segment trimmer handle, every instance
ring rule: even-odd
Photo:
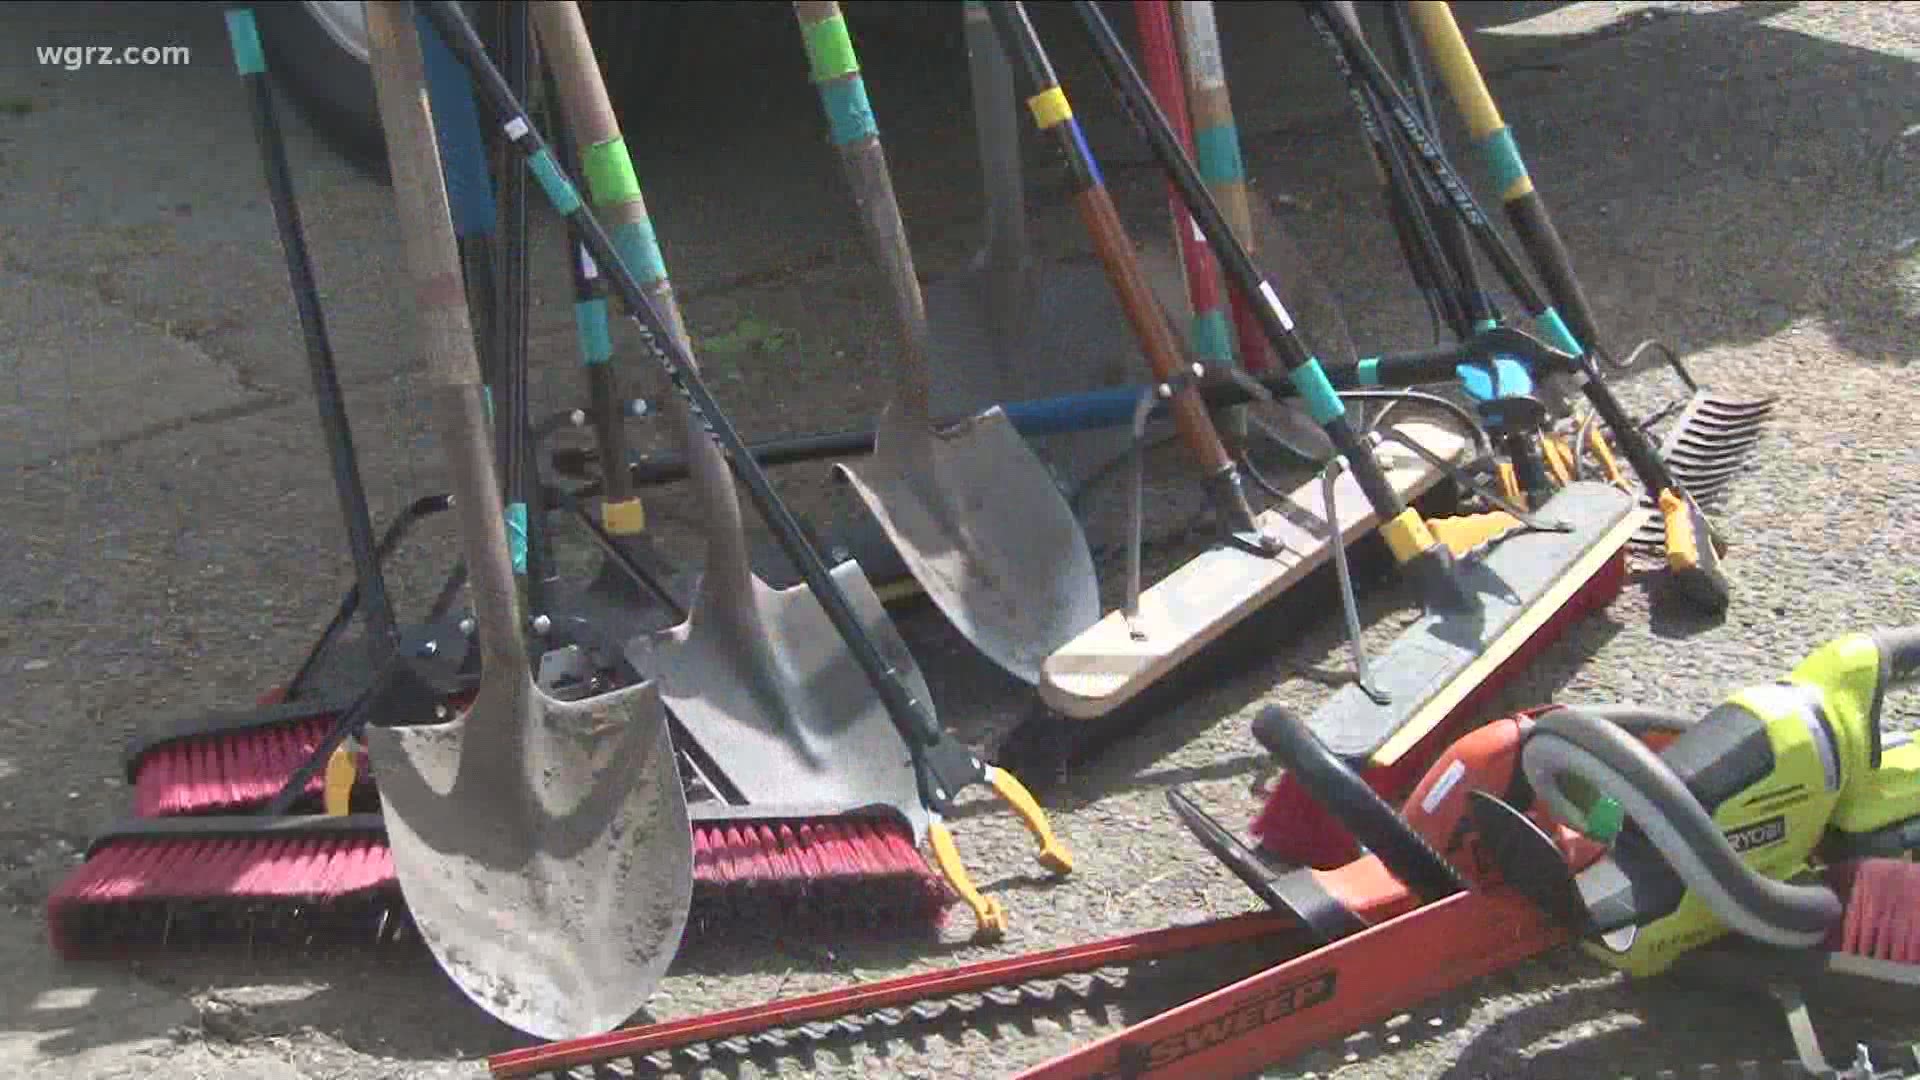
[[[1877,630],[1871,635],[1881,658],[1881,672],[1880,685],[1882,690],[1908,684],[1920,679],[1920,624],[1905,627]]]

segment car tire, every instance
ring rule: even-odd
[[[335,149],[364,169],[385,176],[386,160],[377,100],[366,49],[364,16],[358,14],[359,4],[340,0],[301,0],[256,5],[255,12],[272,72],[313,126]],[[686,12],[683,2],[658,2],[649,4],[587,3],[582,5],[615,101],[651,98],[668,85]],[[483,37],[488,36],[490,19],[479,2],[466,5]],[[606,48],[609,41],[637,43],[616,53]]]

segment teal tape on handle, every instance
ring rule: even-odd
[[[617,253],[637,281],[643,284],[660,281],[667,277],[667,272],[655,232],[649,220],[623,223],[613,230],[611,237]]]
[[[876,120],[861,77],[855,74],[844,79],[820,84],[820,95],[829,123],[831,139],[838,146],[844,146],[879,134]]]
[[[263,48],[253,13],[250,8],[229,9],[224,15],[238,72],[242,77],[265,73],[266,67]]]
[[[1477,144],[1482,156],[1483,162],[1497,191],[1503,194],[1527,177],[1527,171],[1510,128],[1503,126],[1485,137]]]
[[[612,354],[607,300],[597,297],[589,300],[577,301],[574,306],[575,322],[583,365],[591,366],[608,362]]]
[[[1584,355],[1584,349],[1566,326],[1557,311],[1550,306],[1536,318],[1553,348],[1577,357]]]
[[[487,422],[491,425],[494,421],[495,416],[494,411],[494,404],[490,386],[482,385],[483,400],[487,418]]]
[[[1480,320],[1476,323],[1474,328],[1476,333],[1485,333],[1497,329],[1500,325],[1497,319],[1489,318]]]
[[[1218,308],[1194,315],[1190,329],[1193,350],[1202,361],[1217,363],[1231,363],[1234,359],[1233,338],[1231,325],[1224,310]]]
[[[557,212],[564,216],[570,215],[582,206],[581,198],[574,186],[560,169],[549,151],[543,148],[528,158],[528,166]]]
[[[1238,141],[1236,127],[1232,124],[1223,124],[1195,132],[1194,139],[1198,170],[1204,182],[1209,185],[1244,181],[1246,175]]]
[[[513,572],[523,576],[527,571],[527,507],[521,503],[512,503],[505,508],[506,525]]]
[[[1326,375],[1317,358],[1310,358],[1307,362],[1294,369],[1289,375],[1290,380],[1298,391],[1311,416],[1318,424],[1325,425],[1345,415],[1344,405]]]
[[[1380,385],[1380,359],[1376,357],[1360,359],[1356,366],[1356,377],[1359,385],[1365,387]]]

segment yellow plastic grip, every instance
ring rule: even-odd
[[[1659,493],[1658,502],[1664,523],[1669,567],[1683,571],[1699,567],[1701,560],[1698,545],[1699,540],[1692,526],[1690,508],[1685,500],[1669,488]]]
[[[1523,503],[1525,496],[1517,477],[1517,473],[1511,462],[1500,462],[1497,467],[1497,477],[1502,494],[1517,503]]]
[[[1056,874],[1070,874],[1073,868],[1073,855],[1055,836],[1044,811],[1023,784],[1009,772],[989,765],[986,770],[988,781],[994,789],[1022,820],[1027,829],[1041,847],[1035,858],[1043,867]]]
[[[1520,527],[1519,520],[1506,511],[1493,511],[1483,513],[1432,519],[1427,523],[1431,531],[1457,558],[1463,557],[1492,540]]]
[[[608,533],[617,536],[632,536],[641,534],[645,528],[645,512],[644,505],[639,498],[635,497],[617,503],[611,502],[602,504],[602,524]]]
[[[1379,530],[1389,547],[1397,563],[1405,563],[1431,549],[1437,542],[1417,511],[1408,508],[1389,521],[1382,524]]]
[[[983,895],[975,886],[960,856],[950,831],[943,821],[934,820],[929,823],[928,838],[937,864],[943,876],[975,914],[977,922],[976,937],[985,940],[997,940],[1004,935],[1007,928],[1007,914],[997,899]]]
[[[352,790],[357,779],[358,771],[357,754],[344,745],[334,747],[329,757],[323,773],[323,810],[325,815],[331,817],[345,816],[349,813]]]
[[[1029,97],[1027,103],[1038,127],[1042,130],[1047,130],[1072,118],[1072,108],[1062,88],[1056,86]]]
[[[1594,453],[1609,481],[1630,495],[1633,494],[1607,440],[1597,425],[1588,429],[1588,444]]]
[[[1543,456],[1550,471],[1559,484],[1563,486],[1572,483],[1574,474],[1571,454],[1567,446],[1558,436],[1546,435],[1542,437]]]

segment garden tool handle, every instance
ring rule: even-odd
[[[581,146],[581,165],[596,215],[605,215],[604,227],[615,250],[659,318],[689,370],[699,370],[645,200],[595,56],[584,19],[576,2],[533,4],[535,23],[559,87],[562,107]],[[742,514],[724,454],[679,394],[669,394],[666,405],[680,427],[705,522],[708,572],[701,587],[704,595],[745,595],[750,567]],[[630,525],[629,533],[639,531],[641,501],[632,496],[611,511],[608,532],[620,533],[613,525]]]
[[[1431,534],[1420,514],[1407,506],[1350,418],[1318,359],[1307,348],[1275,290],[1237,238],[1199,174],[1198,169],[1176,140],[1144,81],[1097,2],[1075,0],[1075,8],[1105,76],[1133,116],[1165,172],[1172,179],[1232,283],[1243,294],[1258,319],[1261,330],[1302,395],[1306,409],[1344,459],[1380,521],[1377,528],[1402,570],[1415,578],[1424,600],[1435,610],[1473,610],[1480,604],[1460,580],[1450,551]],[[1028,52],[1040,48],[1020,2],[1013,0],[1006,21],[1024,30]]]
[[[1881,684],[1883,689],[1906,685],[1920,680],[1920,624],[1898,628],[1876,630],[1872,635],[1876,647],[1881,654],[1882,672]]]
[[[930,423],[929,343],[925,307],[883,148],[844,15],[836,0],[797,0],[792,6],[803,35],[810,71],[870,243],[888,284],[902,339],[895,370],[894,406],[905,410],[908,421],[918,427]]]
[[[985,770],[988,782],[999,796],[1011,807],[1041,847],[1036,857],[1043,867],[1056,874],[1067,874],[1073,870],[1073,855],[1054,835],[1045,812],[1024,785],[1012,773],[994,766],[987,766]]]
[[[973,883],[947,825],[936,818],[928,824],[928,841],[942,875],[974,912],[977,922],[975,938],[985,941],[994,941],[1004,936],[1008,923],[1006,911],[998,899],[982,894]]]
[[[1148,360],[1155,379],[1164,384],[1180,381],[1171,394],[1170,409],[1180,436],[1207,476],[1231,474],[1235,466],[1212,424],[1197,386],[1185,375],[1191,369],[1143,271],[1068,101],[1021,3],[989,5],[1005,45],[1019,57],[1033,91],[1026,102],[1039,131],[1056,137],[1069,168],[1075,203],[1122,310]]]
[[[392,58],[374,63],[382,123],[390,150],[394,190],[420,331],[422,364],[434,394],[438,430],[447,456],[459,532],[469,573],[484,668],[527,671],[530,659],[522,635],[523,613],[502,522],[505,511],[487,431],[483,384],[430,107],[425,90],[424,64],[417,47],[404,47],[413,34],[404,5],[381,5],[367,12],[374,57]]]

